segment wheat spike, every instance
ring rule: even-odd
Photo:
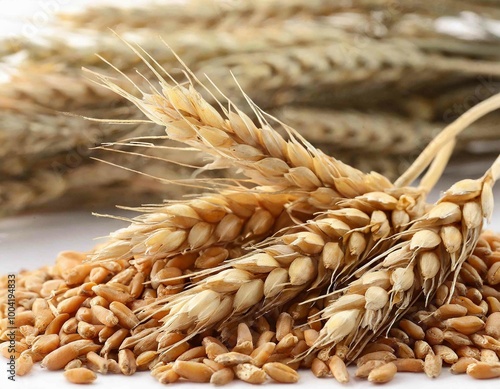
[[[305,3],[298,0],[294,0],[284,3],[274,0],[270,1],[266,0],[233,2],[229,3],[222,1],[198,0],[191,0],[182,5],[154,6],[126,8],[122,7],[104,7],[90,8],[86,11],[75,14],[63,14],[59,16],[61,20],[69,23],[72,27],[93,29],[114,28],[119,31],[125,19],[126,31],[136,28],[146,28],[153,25],[161,31],[166,32],[179,30],[188,26],[198,29],[219,29],[235,27],[244,23],[248,25],[260,25],[270,20],[274,22],[285,19],[300,18],[306,19],[315,16],[327,15],[343,7],[333,3],[326,3],[320,0],[316,0]],[[168,24],[164,23],[165,17],[172,21]]]
[[[145,28],[153,25],[163,31],[174,31],[187,26],[194,28],[230,28],[244,23],[259,25],[270,21],[274,22],[286,18],[308,18],[332,15],[340,11],[354,10],[358,12],[383,11],[392,10],[391,14],[399,15],[409,12],[418,12],[437,16],[458,14],[466,10],[487,16],[494,17],[499,15],[495,7],[488,5],[482,5],[473,4],[469,1],[452,1],[446,0],[438,4],[422,4],[417,1],[409,1],[399,5],[394,11],[389,0],[357,0],[346,3],[328,2],[316,0],[305,3],[298,0],[289,1],[285,4],[278,0],[266,0],[233,2],[202,0],[192,0],[182,5],[170,5],[163,7],[156,5],[149,5],[145,7],[104,7],[90,8],[86,11],[75,14],[64,14],[59,17],[73,27],[95,29],[114,28],[128,31],[133,28]],[[167,18],[172,21],[167,24],[163,22]]]
[[[483,224],[483,218],[490,218],[493,206],[492,187],[499,174],[500,156],[483,178],[476,180],[466,180],[458,182],[442,195],[437,205],[413,224],[405,234],[407,241],[396,246],[382,256],[383,261],[365,273],[359,280],[351,282],[343,295],[327,306],[321,316],[327,321],[314,347],[330,349],[339,344],[345,345],[350,348],[349,358],[355,358],[361,346],[400,318],[422,292],[428,299],[442,282],[443,283],[451,272],[458,272],[462,264],[472,253],[477,243]]]
[[[170,46],[192,70],[197,70],[198,64],[211,59],[241,53],[263,52],[281,48],[333,42],[341,43],[351,36],[327,21],[316,20],[297,22],[291,20],[281,22],[277,25],[271,25],[257,28],[246,24],[230,31],[219,30],[198,31],[182,30],[169,33],[166,37]],[[116,36],[109,34],[104,36],[100,33],[85,30],[81,31],[72,31],[72,37],[79,36],[86,38],[87,44],[76,52],[73,41],[64,36],[49,35],[42,37],[41,41],[33,42],[21,37],[17,38],[17,46],[21,47],[27,58],[24,62],[45,65],[57,64],[60,69],[71,73],[79,71],[82,66],[102,68],[104,64],[94,53],[101,55],[123,71],[132,70],[136,67],[145,69],[139,57],[122,45],[116,45]],[[159,39],[150,39],[153,34],[150,30],[128,32],[129,39],[154,55],[156,61],[166,68],[177,63],[176,57],[164,45]]]
[[[269,195],[262,195],[258,193],[234,191],[228,191],[215,195],[208,195],[196,199],[181,201],[154,207],[137,209],[144,214],[133,219],[131,225],[112,234],[109,242],[93,254],[93,261],[112,260],[117,257],[128,259],[135,258],[137,262],[170,258],[176,255],[204,249],[214,246],[223,246],[228,243],[242,244],[246,241],[259,240],[271,234],[279,224],[285,211],[284,205],[294,201],[294,196],[285,194]]]
[[[33,110],[37,113],[43,107],[59,111],[74,111],[79,109],[99,106],[102,107],[106,104],[111,104],[121,99],[115,94],[111,93],[80,76],[76,77],[51,72],[55,69],[43,69],[40,71],[31,66],[23,69],[17,74],[13,74],[8,83],[3,85],[2,90],[2,95],[0,101],[2,108],[8,108],[14,110],[22,109],[26,113],[27,109]]]
[[[385,239],[399,231],[406,229],[410,221],[423,213],[425,196],[420,191],[410,195],[406,193],[398,198],[379,192],[359,196],[352,200],[347,199],[338,204],[339,210],[326,212],[302,225],[293,226],[281,231],[281,235],[256,244],[256,250],[239,258],[228,260],[219,266],[194,273],[194,277],[203,277],[193,287],[175,295],[161,299],[146,307],[139,313],[139,317],[150,317],[164,311],[163,326],[157,331],[163,338],[176,331],[184,331],[189,338],[211,327],[230,328],[234,323],[250,317],[263,315],[274,308],[288,303],[297,296],[307,290],[319,288],[334,288],[346,280],[369,259],[387,249],[393,243]],[[219,307],[212,312],[221,312],[214,315],[208,315],[208,308]],[[206,306],[207,310],[196,308]],[[201,294],[203,303],[199,305]],[[169,352],[167,348],[159,351]]]
[[[365,175],[333,158],[326,156],[301,138],[295,130],[284,126],[291,138],[287,142],[269,125],[261,111],[252,107],[260,119],[262,127],[258,127],[242,112],[229,102],[229,110],[221,106],[222,114],[218,113],[213,106],[206,102],[190,83],[187,87],[168,84],[163,78],[159,79],[161,91],[153,90],[151,94],[141,91],[143,99],[135,98],[115,84],[107,76],[96,75],[102,84],[122,95],[138,106],[144,114],[155,123],[166,126],[167,138],[185,143],[218,158],[216,166],[223,167],[233,163],[237,166],[258,185],[271,185],[276,188],[290,190],[294,189],[311,191],[320,187],[333,187],[344,197],[352,197],[356,195],[390,187],[390,183],[381,176],[373,173]]]
[[[448,57],[437,54],[426,54],[413,45],[410,41],[400,40],[386,40],[378,41],[374,39],[362,46],[356,44],[354,34],[351,39],[347,39],[342,42],[274,50],[270,52],[232,55],[214,59],[198,66],[197,74],[206,74],[226,93],[234,99],[237,94],[237,87],[225,76],[231,70],[245,91],[249,91],[256,102],[264,107],[277,106],[298,101],[306,102],[306,98],[296,91],[315,85],[318,90],[331,90],[343,85],[351,85],[375,80],[378,85],[396,84],[404,79],[405,87],[412,84],[418,85],[429,78],[435,79],[439,85],[453,77],[495,76],[500,74],[500,68],[493,62]],[[260,85],[259,90],[254,92],[254,85]]]
[[[4,109],[0,115],[0,160],[6,160],[11,158],[22,157],[27,170],[42,159],[48,159],[51,155],[55,157],[63,153],[69,154],[76,149],[75,153],[88,154],[84,149],[94,147],[113,140],[137,136],[147,133],[151,136],[160,135],[160,128],[153,126],[149,123],[133,122],[127,125],[123,125],[89,122],[78,116],[69,116],[39,107],[38,112],[31,112],[28,117],[26,113],[8,111]],[[117,120],[122,119],[132,121],[139,118],[137,114],[131,111],[131,107],[121,106],[115,108],[105,108],[101,110],[96,109],[92,111],[96,116],[109,115]]]
[[[349,151],[384,152],[384,154],[410,154],[421,149],[431,141],[437,130],[445,127],[445,123],[414,119],[391,113],[381,112],[370,113],[350,110],[336,110],[294,106],[281,110],[277,110],[275,114],[277,118],[294,128],[304,129],[302,134],[314,144],[331,145],[332,153],[339,152],[339,158],[349,164],[349,160],[341,157],[343,150]],[[480,140],[497,139],[498,135],[494,127],[495,120],[481,120],[471,126],[471,131],[460,135],[457,150],[466,149],[469,143]]]
[[[117,187],[129,188],[131,199],[125,199],[122,205],[131,205],[134,198],[141,200],[161,200],[165,194],[175,198],[187,192],[185,188],[182,192],[178,187],[168,188],[159,180],[140,176],[132,170],[139,170],[144,174],[148,174],[165,178],[164,163],[146,162],[141,158],[128,158],[107,158],[119,165],[127,165],[130,170],[120,169],[115,166],[103,164],[99,161],[84,161],[76,167],[68,166],[64,160],[52,160],[48,166],[26,171],[19,177],[4,178],[0,184],[0,196],[2,200],[0,208],[0,214],[5,215],[28,210],[41,209],[67,208],[76,204],[95,201],[95,204],[116,205],[115,200],[120,198]],[[169,178],[174,181],[184,179],[189,170],[179,168],[169,173]],[[131,182],[138,183],[131,187]],[[113,192],[116,196],[109,197]]]

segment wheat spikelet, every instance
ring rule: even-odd
[[[458,272],[462,264],[473,252],[481,231],[484,217],[489,218],[493,207],[492,186],[499,175],[500,159],[499,157],[482,179],[460,181],[443,194],[437,205],[412,225],[405,234],[407,241],[400,244],[383,255],[383,262],[367,271],[360,279],[349,284],[344,294],[325,308],[321,318],[327,320],[314,347],[330,349],[340,344],[348,347],[350,351],[349,358],[354,358],[360,350],[359,346],[364,344],[404,314],[412,302],[418,298],[422,292],[429,299],[439,285],[445,281],[450,272]]]

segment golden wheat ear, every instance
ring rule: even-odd
[[[492,186],[499,177],[500,155],[484,176],[477,180],[463,180],[450,187],[441,197],[437,205],[413,224],[406,233],[407,241],[399,245],[396,250],[392,249],[381,256],[383,260],[347,286],[343,295],[333,300],[323,311],[322,318],[327,320],[325,325],[313,347],[330,349],[340,344],[349,347],[348,358],[355,358],[366,343],[396,322],[423,293],[427,300],[433,296],[437,289],[451,273],[455,273],[452,289],[462,265],[470,256],[474,250],[483,227],[483,218],[490,218],[493,205]]]
[[[185,86],[179,84],[162,68],[163,77],[157,70],[158,66],[152,57],[140,49],[129,44],[130,48],[145,62],[158,78],[158,85],[150,87],[149,93],[136,87],[142,98],[134,96],[116,84],[114,80],[106,76],[94,74],[100,84],[131,101],[153,122],[165,126],[167,135],[171,139],[181,142],[208,153],[219,159],[225,159],[229,163],[237,166],[258,185],[268,185],[285,190],[300,190],[309,191],[324,187],[332,188],[344,196],[350,197],[370,191],[387,189],[391,187],[390,181],[377,173],[365,174],[333,158],[328,157],[312,146],[294,130],[284,125],[285,131],[291,136],[288,141],[283,138],[270,126],[265,114],[260,110],[245,96],[263,127],[257,127],[249,117],[227,100],[229,111],[221,104],[217,102],[217,108],[209,104],[195,89],[192,81]],[[186,67],[186,72],[200,88],[208,90]]]

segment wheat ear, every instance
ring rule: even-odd
[[[246,1],[228,4],[223,1],[201,0],[192,0],[182,5],[171,4],[166,7],[133,7],[129,8],[105,6],[90,8],[83,12],[68,14],[61,14],[60,19],[68,24],[73,28],[84,28],[101,30],[107,28],[123,29],[127,31],[136,28],[145,28],[153,26],[162,31],[175,31],[186,27],[198,29],[214,29],[233,28],[242,24],[261,25],[270,21],[274,22],[284,19],[309,19],[322,16],[329,16],[338,12],[353,10],[357,12],[385,11],[391,7],[390,0],[357,0],[347,3],[327,2],[316,0],[305,3],[299,0],[294,0],[284,3],[278,0],[259,0],[250,2]],[[469,1],[463,1],[457,2],[446,0],[438,5],[428,4],[423,5],[416,2],[398,5],[397,13],[421,13],[427,15],[440,16],[457,14],[466,10],[490,17],[494,17],[499,15],[495,7],[481,4],[473,4]],[[170,24],[163,23],[168,18]]]
[[[315,145],[329,146],[334,151],[338,151],[341,156],[349,151],[384,152],[384,154],[408,154],[422,149],[431,141],[437,130],[445,127],[446,123],[409,118],[398,114],[375,111],[371,112],[313,108],[304,106],[300,107],[295,106],[276,111],[275,114],[278,118],[292,127],[305,129],[303,135]],[[465,149],[473,141],[493,139],[498,137],[494,127],[494,121],[481,120],[482,122],[471,124],[471,130],[460,135],[457,150]],[[345,162],[349,160],[338,157]]]
[[[417,298],[423,293],[429,299],[451,272],[458,272],[462,264],[473,252],[483,226],[483,218],[490,218],[493,206],[492,186],[500,174],[500,156],[483,178],[476,180],[466,180],[458,182],[442,195],[437,205],[421,218],[415,222],[405,234],[408,241],[400,244],[383,255],[383,262],[367,272],[358,280],[348,285],[344,294],[325,308],[322,318],[327,320],[314,347],[330,349],[339,344],[350,347],[349,358],[354,358],[359,350],[358,346],[364,344],[400,318]]]
[[[90,201],[94,198],[99,203],[111,206],[116,205],[116,199],[122,196],[111,196],[106,198],[105,192],[118,194],[113,187],[122,187],[130,186],[130,182],[137,182],[137,185],[129,189],[131,196],[130,200],[126,199],[121,205],[131,205],[132,197],[148,201],[154,200],[159,201],[167,194],[175,198],[187,192],[184,188],[182,192],[179,187],[167,188],[160,180],[146,177],[157,175],[159,168],[163,169],[164,164],[146,161],[142,159],[129,157],[125,159],[107,158],[118,165],[128,165],[128,170],[120,169],[112,165],[106,165],[99,161],[86,161],[77,167],[71,168],[56,160],[52,160],[47,166],[32,170],[24,171],[20,177],[10,177],[1,181],[0,186],[0,196],[2,200],[0,207],[0,214],[7,215],[19,212],[38,209],[55,209],[60,203],[61,208]],[[179,168],[169,174],[170,181],[183,180],[190,170]],[[137,175],[137,169],[143,173],[143,177]],[[165,178],[165,173],[161,172],[160,177]]]
[[[4,108],[17,109],[22,108],[24,112],[31,107],[36,113],[42,107],[65,112],[69,110],[73,111],[87,107],[94,107],[98,106],[102,107],[106,104],[112,104],[120,99],[117,95],[96,85],[80,76],[75,77],[58,73],[53,73],[48,69],[41,72],[36,70],[32,67],[22,68],[20,73],[12,76],[8,83],[3,85],[2,90],[1,103]]]
[[[231,30],[207,30],[202,32],[189,30],[173,31],[166,36],[170,46],[178,55],[182,56],[184,62],[195,72],[202,63],[212,59],[232,55],[256,52],[267,52],[279,48],[296,47],[326,43],[336,43],[341,44],[345,41],[351,41],[353,37],[327,21],[305,20],[301,22],[283,21],[278,24],[258,27],[243,25]],[[72,40],[64,36],[47,35],[35,42],[22,37],[16,38],[16,45],[22,48],[27,57],[24,63],[56,67],[68,74],[77,74],[82,67],[102,68],[104,64],[95,53],[105,58],[123,71],[133,71],[135,67],[141,70],[145,67],[140,58],[127,48],[116,44],[116,37],[111,34],[103,36],[101,32],[93,32],[88,30],[78,31],[71,30],[71,37],[79,36],[86,39],[87,44],[76,52]],[[146,29],[138,31],[128,31],[128,36],[145,50],[155,54],[155,60],[166,68],[176,64],[177,60],[171,51],[165,49],[164,43],[157,39],[151,39],[151,35],[160,35],[161,31]],[[59,31],[64,34],[65,29]]]
[[[187,28],[202,29],[216,29],[233,28],[243,24],[260,26],[271,20],[276,23],[281,20],[294,18],[307,19],[317,16],[328,15],[335,11],[347,7],[334,3],[327,3],[315,0],[305,3],[299,0],[292,0],[285,3],[278,1],[259,0],[250,2],[246,1],[228,4],[223,1],[199,0],[191,0],[181,5],[171,5],[164,7],[134,7],[130,8],[118,7],[100,7],[90,8],[86,11],[72,14],[61,14],[60,19],[68,23],[73,28],[85,28],[101,30],[105,28],[113,28],[119,31],[124,26],[126,31],[137,28],[146,28],[154,26],[156,30],[164,32],[176,31]],[[163,23],[167,18],[171,21],[167,24]]]
[[[191,288],[173,296],[169,296],[143,308],[138,316],[148,318],[164,311],[163,324],[158,331],[160,337],[168,337],[172,332],[185,331],[190,338],[207,329],[215,327],[225,328],[236,322],[255,315],[259,316],[290,301],[305,290],[319,288],[336,288],[337,284],[345,282],[359,268],[374,256],[392,246],[397,241],[386,239],[396,232],[406,229],[410,221],[422,215],[425,209],[425,194],[433,185],[443,163],[442,158],[447,159],[453,147],[453,141],[441,152],[431,170],[437,173],[426,176],[420,189],[402,191],[394,196],[381,192],[373,192],[351,199],[344,199],[337,204],[338,210],[326,212],[302,225],[291,227],[281,231],[281,235],[264,241],[255,245],[257,250],[240,258],[236,258],[218,266],[194,275],[203,278]],[[220,315],[208,315],[204,308],[205,304],[220,311]],[[199,295],[203,296],[203,304],[198,307]],[[164,348],[161,352],[168,352],[170,348]]]
[[[222,246],[229,243],[236,243],[240,244],[267,236],[273,232],[280,217],[285,211],[285,205],[296,200],[293,195],[281,194],[271,195],[233,190],[189,200],[173,202],[165,205],[137,209],[146,213],[133,219],[131,225],[112,233],[110,241],[93,254],[93,261],[111,260],[115,258],[134,259],[138,262],[170,258],[176,255],[204,249],[214,246]]]
[[[325,85],[334,86],[369,80],[380,82],[380,80],[396,82],[399,77],[405,79],[408,73],[415,73],[418,77],[425,70],[425,77],[434,74],[458,74],[462,76],[500,75],[500,66],[490,61],[470,60],[462,58],[449,58],[443,55],[425,53],[413,45],[410,41],[391,39],[385,40],[367,39],[366,46],[360,48],[356,41],[356,35],[348,36],[340,42],[335,42],[282,49],[277,49],[267,52],[230,55],[208,61],[198,67],[199,74],[206,74],[223,90],[231,96],[237,95],[234,85],[226,76],[230,69],[245,90],[251,91],[256,83],[260,84],[259,92],[251,95],[257,103],[269,105],[269,94],[278,102],[282,103],[292,88],[305,88],[311,85]],[[288,98],[293,102],[294,94]],[[283,87],[288,91],[284,94]]]
[[[291,140],[286,141],[268,124],[262,112],[253,106],[254,111],[261,121],[262,127],[257,127],[250,118],[229,102],[229,111],[221,105],[222,115],[218,112],[197,93],[192,84],[187,87],[176,84],[170,85],[158,73],[160,90],[152,90],[151,94],[141,91],[143,99],[136,98],[117,86],[112,80],[105,76],[96,75],[103,85],[130,100],[147,116],[155,123],[166,126],[167,137],[187,144],[213,155],[219,159],[217,167],[232,164],[242,168],[243,172],[259,185],[271,185],[276,188],[312,191],[320,187],[331,187],[344,197],[352,197],[358,194],[384,189],[391,186],[388,180],[377,174],[364,174],[322,153],[313,147],[294,130],[285,126]]]
[[[339,343],[359,352],[358,345],[368,342],[377,332],[390,325],[405,312],[413,300],[418,298],[422,291],[428,298],[435,291],[440,282],[444,281],[450,272],[455,271],[468,257],[474,248],[483,224],[483,217],[490,218],[493,206],[493,196],[492,187],[500,174],[500,155],[485,175],[479,180],[466,180],[453,185],[441,198],[439,204],[414,223],[404,234],[408,241],[394,247],[378,258],[373,258],[374,264],[382,258],[383,262],[364,274],[360,279],[348,285],[344,294],[326,307],[322,317],[327,321],[313,348],[325,348],[329,351]],[[435,141],[431,142],[422,155],[433,156],[435,160],[421,182],[421,188],[431,188],[441,174],[450,156],[455,137],[472,122],[497,107],[500,102],[500,96],[494,96],[479,105],[468,114],[463,116],[442,131]],[[429,159],[424,158],[415,162],[413,171],[425,169],[429,163]],[[438,154],[436,144],[447,146]],[[352,351],[350,357],[355,357],[356,351]],[[400,182],[412,182],[404,178]]]
[[[54,158],[62,153],[68,154],[76,149],[75,153],[83,154],[82,147],[90,148],[113,140],[133,137],[147,133],[151,136],[160,135],[163,130],[148,123],[134,122],[138,115],[130,112],[132,107],[119,106],[115,108],[111,107],[91,111],[97,116],[107,115],[118,120],[128,120],[130,124],[121,126],[116,124],[94,123],[88,123],[83,118],[76,116],[69,116],[46,109],[39,108],[37,112],[13,112],[9,110],[2,111],[0,118],[0,160],[18,157],[23,157],[26,170],[43,159]]]

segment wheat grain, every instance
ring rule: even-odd
[[[376,383],[385,383],[391,381],[394,377],[397,371],[397,367],[392,361],[381,366],[375,368],[369,373],[368,377],[368,381]]]
[[[266,382],[266,373],[262,369],[250,364],[246,363],[244,364],[237,365],[233,368],[234,374],[241,380],[253,384],[260,384]]]
[[[64,372],[64,375],[69,382],[77,384],[89,384],[96,380],[97,378],[96,374],[90,370],[85,368],[74,368],[68,370]]]

